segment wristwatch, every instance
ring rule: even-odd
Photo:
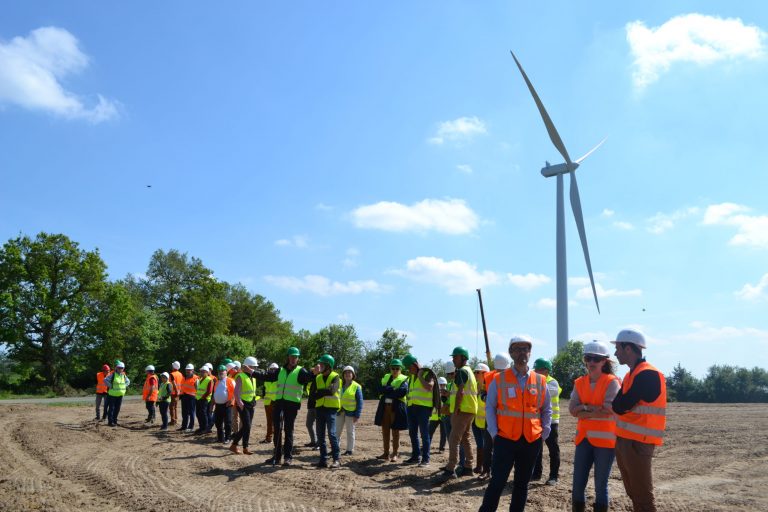
[[[582,405],[582,409],[584,412],[588,412],[588,406],[585,404]]]

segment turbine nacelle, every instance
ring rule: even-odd
[[[551,177],[556,176],[560,174],[565,174],[574,171],[579,167],[579,163],[573,162],[569,165],[568,163],[564,163],[553,165],[549,164],[549,162],[546,162],[546,166],[541,169],[541,174],[545,177]]]

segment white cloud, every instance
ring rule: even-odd
[[[641,90],[654,82],[676,62],[691,62],[702,66],[725,60],[734,60],[739,58],[756,59],[763,55],[765,34],[759,27],[746,25],[738,18],[722,18],[692,13],[672,18],[658,27],[649,28],[641,21],[630,22],[626,26],[626,36],[633,58],[633,80],[636,89]]]
[[[473,173],[473,169],[470,165],[466,164],[460,164],[455,167],[461,172],[467,174],[471,174]]]
[[[342,262],[343,266],[349,268],[358,266],[358,259],[360,255],[360,251],[356,248],[348,248],[346,252],[346,257]]]
[[[441,122],[435,135],[428,140],[431,144],[441,145],[446,141],[462,142],[470,139],[477,134],[486,134],[487,130],[484,124],[478,117],[461,117],[451,121]]]
[[[330,211],[334,209],[333,206],[327,205],[321,202],[315,205],[315,208],[320,211]]]
[[[557,303],[556,299],[550,298],[541,298],[536,304],[537,307],[541,309],[555,309],[557,304]]]
[[[0,103],[14,104],[26,109],[48,112],[69,119],[83,119],[95,124],[117,117],[117,104],[98,94],[96,103],[89,107],[82,98],[64,88],[60,81],[70,75],[78,74],[89,66],[89,57],[80,50],[78,41],[69,31],[55,27],[41,27],[30,32],[27,37],[16,37],[7,43],[0,41]]]
[[[739,341],[744,338],[748,341],[752,343],[758,342],[764,344],[768,344],[768,330],[749,327],[721,326],[713,326],[707,322],[699,321],[694,321],[689,325],[695,330],[692,332],[669,337],[674,341],[689,342],[699,345],[702,343],[722,343],[731,344]]]
[[[448,320],[450,321],[443,322],[439,322],[435,323],[435,326],[442,329],[447,328],[459,328],[463,325],[462,324],[458,322]]]
[[[524,290],[531,290],[543,285],[551,282],[551,279],[547,275],[529,273],[524,275],[507,274],[509,281],[515,286]]]
[[[426,199],[410,206],[395,202],[384,201],[370,205],[362,206],[352,211],[353,222],[357,227],[397,232],[416,231],[435,231],[447,234],[457,235],[470,233],[476,229],[479,223],[479,217],[463,200],[455,199],[438,200],[434,199]]]
[[[690,207],[677,210],[671,213],[665,213],[659,212],[647,219],[647,231],[653,234],[661,234],[673,228],[680,221],[699,213],[699,208],[695,207]]]
[[[595,340],[600,341],[607,343],[614,338],[609,335],[603,331],[586,331],[578,334],[572,337],[572,339],[581,341],[587,343]],[[610,350],[613,351],[613,349]]]
[[[568,278],[568,284],[572,286],[590,286],[590,280],[588,276],[575,276]],[[594,272],[593,274],[595,281],[607,278],[606,277],[606,274],[602,272]]]
[[[305,235],[295,235],[289,239],[280,239],[275,241],[275,245],[285,247],[293,247],[301,249],[306,249],[309,245],[309,238]]]
[[[729,240],[729,244],[737,246],[749,246],[761,248],[768,248],[768,215],[749,215],[745,212],[752,211],[748,207],[732,203],[722,203],[708,206],[704,215],[703,224],[708,225],[721,225],[737,227],[737,234]]]
[[[337,315],[337,319],[340,321],[345,322],[349,320],[350,318],[348,314],[346,313],[342,313]]]
[[[608,218],[614,216],[615,212],[615,211],[608,209],[604,209],[601,214],[604,217]]]
[[[736,296],[737,296],[745,300],[757,300],[759,299],[768,298],[768,273],[763,275],[759,282],[755,286],[748,283],[743,286],[742,289],[736,292]]]
[[[599,299],[614,297],[623,297],[642,296],[642,290],[640,289],[622,290],[616,289],[606,289],[599,283],[595,283],[595,289]],[[581,300],[592,299],[593,297],[593,292],[591,286],[587,286],[579,289],[576,293],[576,298]]]
[[[634,225],[628,222],[622,221],[614,221],[612,225],[618,229],[626,231],[634,230],[635,229]]]
[[[277,276],[267,275],[264,279],[272,285],[295,292],[309,292],[321,296],[330,296],[347,294],[376,293],[382,293],[386,291],[386,287],[372,280],[342,282],[332,281],[326,277],[318,275],[307,275],[302,278],[290,276]]]
[[[455,294],[474,293],[476,289],[491,285],[498,284],[501,280],[500,274],[490,271],[478,271],[476,266],[461,260],[446,261],[436,257],[418,257],[408,261],[404,270],[394,271],[398,274],[418,282],[433,284],[446,289],[449,294]]]

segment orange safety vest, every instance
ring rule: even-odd
[[[484,377],[484,388],[486,392],[490,387],[490,383],[494,380],[495,376],[500,372],[497,370],[491,370],[487,372],[486,373]]]
[[[170,375],[172,384],[171,389],[171,396],[178,396],[181,392],[182,385],[184,378],[181,372],[177,370],[173,370]]]
[[[228,399],[227,399],[229,403],[234,404],[234,397],[235,383],[234,379],[230,378],[231,377],[226,377],[226,383],[228,395]]]
[[[151,401],[156,402],[158,395],[158,380],[156,375],[148,375],[144,383],[142,395],[142,399],[146,401]],[[150,389],[154,386],[154,390],[150,392]]]
[[[625,377],[622,386],[622,392],[626,394],[631,389],[635,376],[642,371],[651,370],[658,373],[660,381],[660,395],[654,402],[639,401],[628,413],[617,416],[616,425],[616,436],[654,445],[662,445],[666,422],[666,406],[667,400],[665,376],[652,365],[646,362],[641,362],[630,374]]]
[[[108,388],[104,382],[104,380],[108,374],[102,371],[97,373],[96,376],[97,381],[96,388],[96,394],[104,394],[108,392]]]
[[[183,378],[180,389],[182,395],[189,395],[196,396],[197,388],[197,382],[199,378],[197,375],[193,374],[190,378],[185,377]]]
[[[518,386],[517,378],[511,367],[497,374],[494,379],[496,383],[497,395],[497,406],[496,411],[498,430],[498,434],[504,438],[517,441],[522,435],[530,444],[541,437],[542,428],[541,423],[541,409],[543,408],[546,396],[546,377],[533,371],[529,372],[528,380],[522,390]]]
[[[579,418],[577,424],[577,433],[573,443],[579,445],[585,437],[592,446],[603,448],[614,448],[616,437],[616,423],[614,416],[595,418]],[[593,390],[590,384],[590,379],[588,375],[577,378],[573,383],[582,404],[600,407],[604,404],[606,391],[611,382],[619,379],[613,374],[601,374]]]

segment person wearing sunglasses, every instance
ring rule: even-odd
[[[583,358],[587,374],[575,380],[569,404],[569,413],[578,419],[576,436],[574,442],[576,446],[575,453],[572,492],[572,511],[584,512],[586,505],[585,489],[588,481],[590,470],[594,466],[595,497],[594,512],[607,512],[609,503],[608,482],[615,456],[614,448],[616,443],[616,424],[611,405],[620,387],[618,379],[614,374],[613,362],[609,360],[609,349],[606,344],[595,341],[584,345]]]
[[[625,489],[633,504],[633,511],[656,512],[653,487],[651,461],[656,447],[662,445],[666,426],[666,407],[667,399],[665,378],[663,373],[647,362],[642,355],[642,350],[646,348],[646,341],[643,334],[633,329],[625,329],[620,331],[612,343],[616,346],[615,354],[619,363],[628,365],[630,370],[623,380],[621,388],[612,404],[613,411],[616,415],[616,459]]]
[[[408,421],[406,401],[406,396],[408,392],[408,384],[407,377],[402,374],[403,364],[400,359],[392,359],[389,364],[390,370],[381,380],[379,391],[380,399],[375,416],[374,425],[382,427],[383,444],[384,452],[376,458],[394,462],[398,460],[400,430],[408,429]],[[390,449],[390,435],[391,437],[391,452]]]

